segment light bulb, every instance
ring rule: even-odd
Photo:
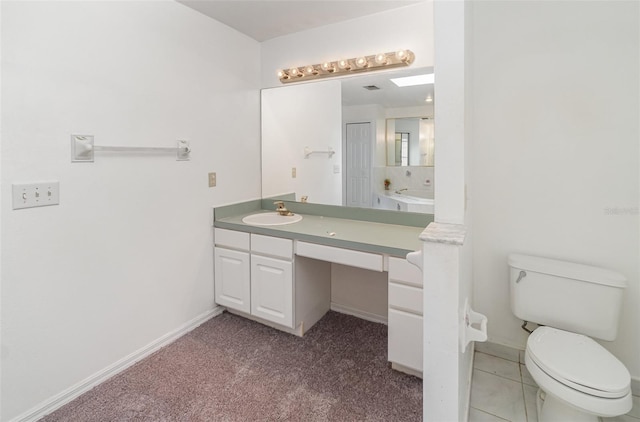
[[[316,69],[312,66],[310,65],[305,68],[305,73],[308,75],[313,75],[317,73],[315,70]]]
[[[386,64],[387,62],[387,58],[386,54],[382,53],[380,53],[375,56],[375,62],[380,65]]]
[[[289,75],[293,77],[298,76],[299,76],[299,72],[300,73],[298,68],[291,68],[289,71]]]
[[[398,50],[395,55],[398,60],[402,61],[406,60],[407,56],[407,54],[405,50]]]
[[[278,78],[282,79],[286,77],[287,76],[285,71],[283,70],[278,70],[277,74],[278,76]]]
[[[368,63],[366,58],[365,57],[361,57],[356,59],[356,65],[358,68],[362,68],[367,67]]]
[[[349,64],[347,60],[340,60],[338,63],[338,67],[341,69],[345,70],[349,70],[350,68]]]
[[[335,71],[335,67],[334,67],[333,63],[329,62],[324,62],[321,66],[324,71],[331,72]]]

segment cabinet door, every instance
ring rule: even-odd
[[[251,260],[251,314],[270,321],[293,329],[293,283],[292,262],[252,255]]]
[[[215,301],[220,305],[233,309],[249,313],[251,309],[250,306],[250,260],[248,252],[242,252],[216,247],[215,250]]]
[[[388,320],[388,360],[418,371],[423,371],[422,359],[423,341],[423,317],[418,315],[413,314],[393,309],[389,309]]]

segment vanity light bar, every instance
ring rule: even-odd
[[[415,58],[414,53],[409,50],[400,50],[393,52],[383,53],[355,58],[345,59],[317,64],[279,70],[277,74],[282,83],[299,82],[335,76],[341,76],[353,73],[366,72],[408,66],[412,64]]]

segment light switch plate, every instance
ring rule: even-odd
[[[16,183],[12,184],[12,205],[14,210],[28,208],[55,205],[59,204],[59,181],[51,181],[49,182],[23,183]]]
[[[209,187],[215,187],[217,182],[216,179],[216,173],[214,172],[210,172],[212,173],[208,173],[208,181]]]
[[[292,167],[291,176],[292,178],[296,178],[297,176],[297,171],[296,167]]]

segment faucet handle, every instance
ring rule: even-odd
[[[277,209],[284,209],[285,207],[284,202],[282,201],[274,201],[273,204],[276,205]]]

